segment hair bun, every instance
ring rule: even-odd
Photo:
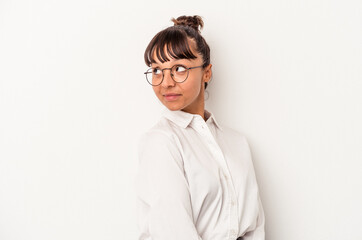
[[[201,17],[197,15],[191,16],[186,16],[184,15],[179,17],[176,19],[174,18],[170,19],[174,22],[174,26],[181,25],[192,27],[194,29],[198,32],[201,33],[199,29],[199,25],[201,30],[202,29],[204,25],[203,21]]]

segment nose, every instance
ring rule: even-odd
[[[171,76],[172,72],[171,74],[171,69],[165,69],[164,69],[163,73],[163,77],[162,86],[167,88],[169,86],[173,86],[175,85],[175,81],[174,81]],[[168,70],[169,73],[166,73],[166,70]]]

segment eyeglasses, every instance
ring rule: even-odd
[[[170,68],[167,68],[161,69],[157,67],[155,68],[150,68],[145,72],[144,73],[146,77],[147,82],[153,86],[157,86],[161,84],[164,78],[164,74],[163,71],[167,69],[171,69],[170,70],[171,77],[175,82],[180,83],[184,82],[188,77],[189,73],[189,70],[192,69],[202,67],[202,65],[200,66],[191,67],[187,68],[187,67],[183,65],[177,64]]]

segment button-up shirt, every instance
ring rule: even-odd
[[[139,240],[234,240],[238,238],[245,240],[265,240],[264,228],[265,218],[248,142],[243,134],[228,127],[220,125],[213,114],[205,109],[204,111],[206,122],[200,115],[188,113],[181,110],[173,111],[166,108],[158,123],[140,136],[138,148],[139,164],[136,179]]]

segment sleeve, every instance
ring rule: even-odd
[[[256,194],[257,194],[256,198],[258,202],[257,205],[257,212],[258,212],[257,216],[256,225],[254,229],[250,231],[249,231],[241,238],[244,240],[265,240],[265,218],[264,211],[262,203],[259,192],[259,189],[257,181],[253,162],[252,160],[250,147],[248,142],[246,138],[244,136],[244,142],[245,140],[247,146],[250,158],[250,171],[252,171],[252,173],[250,176],[254,179],[250,182],[252,182],[256,185],[253,186],[256,188]]]
[[[138,240],[171,240],[202,240],[195,227],[193,219],[192,208],[188,183],[185,177],[182,156],[180,151],[175,142],[164,133],[157,131],[149,131],[141,136],[138,143],[138,156],[139,160],[138,171],[136,179],[137,189],[138,227],[140,232]]]
[[[256,228],[252,231],[247,232],[242,238],[244,240],[265,240],[265,229],[264,231],[265,223],[265,217],[263,208],[260,196],[258,196],[258,215],[257,219]]]

